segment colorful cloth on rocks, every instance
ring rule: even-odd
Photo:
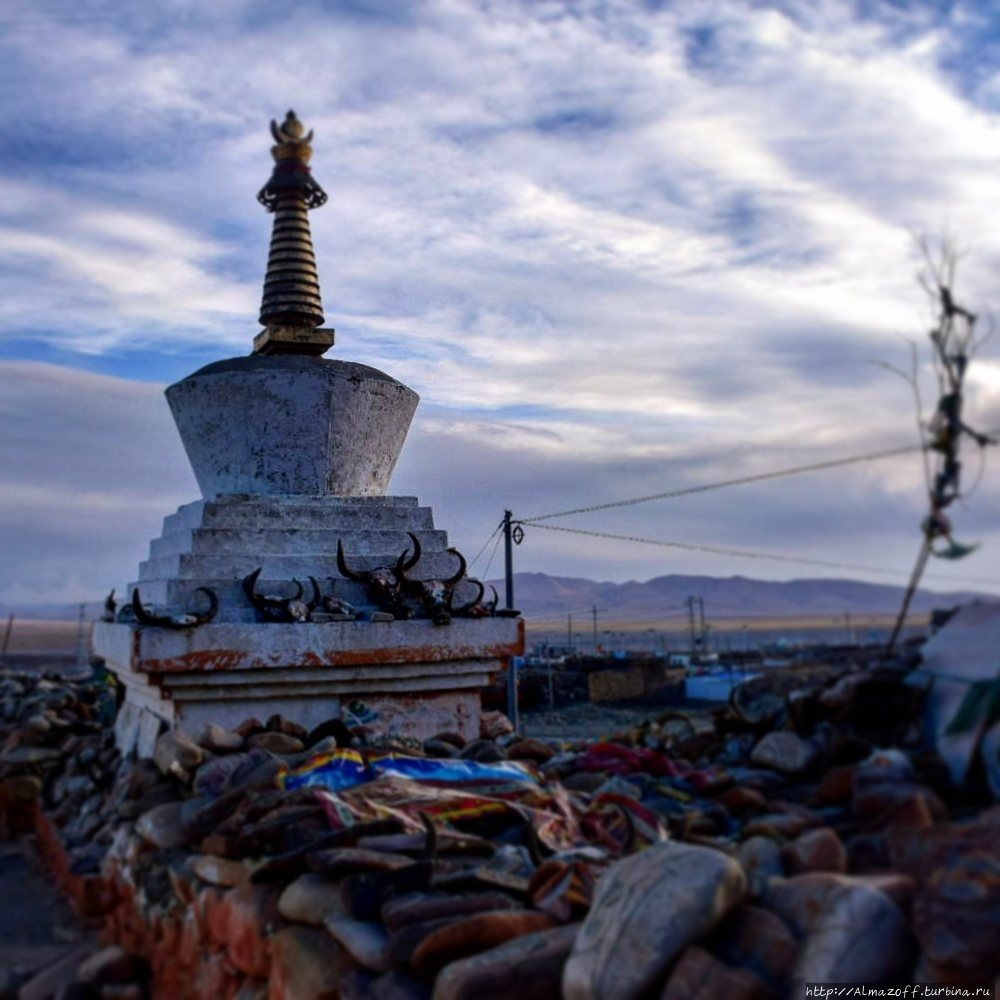
[[[390,751],[365,753],[352,749],[339,749],[331,753],[318,755],[296,769],[284,769],[279,776],[280,787],[289,790],[307,787],[322,787],[338,791],[369,782],[386,775],[391,775],[425,781],[445,782],[492,781],[537,783],[538,778],[526,765],[509,762],[484,764],[473,761],[410,757]]]
[[[603,771],[611,774],[624,775],[644,773],[662,777],[678,777],[683,773],[682,769],[661,752],[643,748],[632,748],[613,743],[602,742],[590,745],[587,749],[577,760],[575,766],[578,771]]]
[[[584,811],[561,785],[541,780],[528,766],[506,762],[493,764],[405,757],[395,753],[365,754],[352,750],[335,750],[279,775],[280,786],[289,790],[313,786],[333,831],[379,819],[396,818],[407,831],[423,831],[422,813],[438,824],[446,824],[475,833],[478,820],[490,825],[502,821],[505,814],[512,820],[531,824],[540,843],[551,851],[569,851],[588,844],[616,851],[633,839],[635,846],[652,842],[665,836],[654,813],[625,796],[602,796]]]

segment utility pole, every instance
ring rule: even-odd
[[[513,556],[513,522],[511,510],[505,510],[502,524],[503,528],[505,553],[505,607],[509,610],[514,608]]]
[[[593,639],[595,656],[598,652],[598,609],[595,604],[592,608],[593,632]]]
[[[699,640],[696,627],[695,606],[701,599],[695,596],[689,596],[684,603],[688,610],[689,625],[690,645],[692,654],[696,651],[699,645]]]
[[[509,509],[504,511],[502,524],[505,553],[505,606],[507,610],[514,610],[513,551],[513,544],[519,544],[523,538],[523,530],[518,524],[515,528],[512,513]],[[514,727],[515,732],[520,732],[518,698],[517,657],[509,657],[507,677],[508,683],[508,716]]]
[[[88,647],[85,632],[85,622],[86,604],[82,602],[79,607],[78,649],[77,664],[77,669],[82,671],[87,667],[88,653]]]

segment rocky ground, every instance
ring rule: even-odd
[[[14,836],[26,805],[39,801],[59,835],[74,876],[100,878],[109,888],[105,928],[122,947],[64,958],[60,984],[50,967],[7,989],[24,1000],[161,996],[316,998],[635,998],[798,997],[807,982],[994,984],[1000,976],[1000,813],[983,784],[954,786],[942,761],[921,737],[919,703],[900,670],[860,667],[792,691],[757,690],[731,705],[695,712],[580,707],[526,720],[526,730],[547,736],[515,736],[499,713],[485,716],[482,738],[468,743],[450,732],[420,743],[330,722],[310,732],[279,716],[190,734],[175,730],[160,737],[153,761],[121,760],[109,734],[107,692],[98,684],[8,673],[0,678],[0,816]]]
[[[520,716],[520,730],[525,736],[571,740],[599,739],[612,736],[616,733],[642,722],[650,717],[651,711],[649,705],[599,705],[586,702],[575,702],[549,710],[522,712]]]

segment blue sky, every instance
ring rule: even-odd
[[[933,393],[925,341],[930,314],[915,277],[920,265],[912,234],[951,235],[962,250],[958,298],[978,311],[1000,308],[1000,235],[991,218],[1000,202],[1000,73],[998,16],[987,3],[536,2],[449,0],[332,3],[166,0],[158,4],[10,0],[0,19],[0,602],[94,597],[132,578],[164,515],[198,495],[161,389],[204,363],[250,350],[271,222],[254,198],[270,171],[268,122],[292,107],[316,134],[314,171],[331,200],[311,216],[328,324],[338,329],[334,355],[383,368],[423,396],[392,490],[430,503],[453,544],[474,555],[507,507],[524,517],[904,445],[916,439],[910,388],[872,361],[909,366],[909,341],[919,344],[926,399]],[[904,582],[916,551],[923,501],[919,460],[916,456],[554,521],[572,527],[884,568],[885,574],[827,570],[529,530],[517,568],[619,581],[674,572],[765,576],[838,575]],[[957,537],[984,542],[982,551],[955,566],[935,566],[929,585],[1000,588],[997,456],[989,456],[977,491],[955,514]],[[972,366],[968,415],[978,427],[1000,428],[1000,347],[988,341]]]

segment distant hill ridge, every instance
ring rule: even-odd
[[[593,607],[622,620],[685,616],[685,601],[690,595],[703,598],[707,617],[770,617],[851,614],[892,614],[900,608],[904,587],[835,579],[804,579],[779,582],[736,576],[724,578],[689,575],[665,575],[643,582],[615,583],[537,573],[519,573],[514,576],[516,606],[528,616],[549,616],[588,612]],[[923,612],[978,600],[1000,602],[1000,596],[974,591],[933,592],[922,588],[913,599],[912,611]],[[0,615],[4,618],[13,611],[20,619],[77,620],[81,605],[57,603],[6,606],[0,602]],[[103,600],[86,604],[86,617],[90,620],[101,615]],[[504,591],[503,580],[492,580],[502,598]]]
[[[905,587],[833,579],[804,579],[781,582],[757,580],[741,576],[723,578],[683,575],[660,576],[643,583],[631,581],[622,584],[538,573],[517,573],[514,578],[515,605],[528,616],[549,616],[588,612],[595,604],[602,613],[621,620],[685,616],[685,600],[690,596],[702,597],[707,617],[771,617],[850,614],[890,614],[899,611]],[[915,595],[911,608],[914,612],[926,612],[976,600],[1000,601],[998,595],[969,591],[935,592],[922,589]],[[493,580],[499,592],[503,597],[503,581]]]

